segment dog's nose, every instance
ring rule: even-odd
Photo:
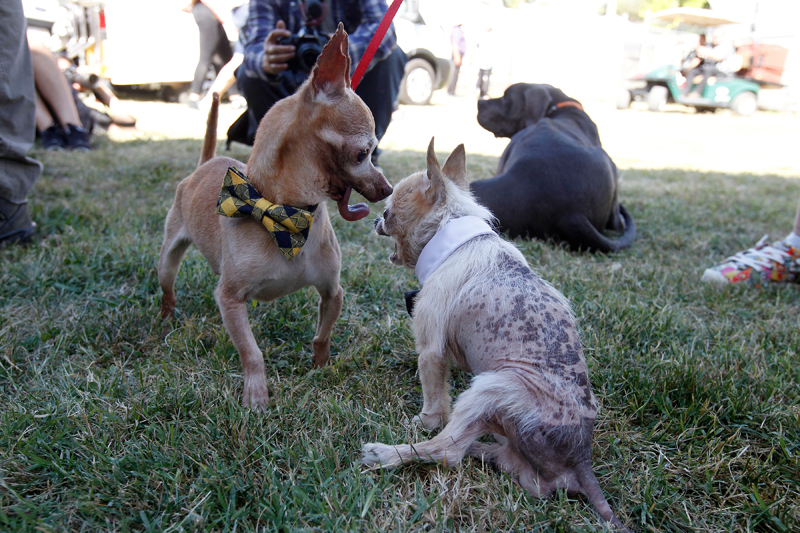
[[[377,217],[374,221],[374,225],[376,229],[380,223],[381,219],[381,217]]]
[[[387,183],[386,185],[382,187],[381,192],[383,198],[385,198],[391,195],[393,191],[393,190],[392,186]]]

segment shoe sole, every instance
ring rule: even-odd
[[[1,248],[8,244],[29,244],[36,233],[36,223],[32,222],[30,226],[16,230],[4,235],[0,235],[0,248]]]
[[[730,283],[726,277],[719,272],[715,270],[711,269],[706,269],[701,279],[702,282],[715,283],[719,285],[727,285]]]

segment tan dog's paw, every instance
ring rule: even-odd
[[[430,431],[438,429],[446,425],[448,417],[446,414],[431,414],[421,413],[418,415],[413,417],[412,423],[421,426]]]
[[[330,338],[325,341],[313,341],[313,348],[314,353],[313,360],[314,367],[321,368],[328,364],[330,357]]]
[[[251,380],[245,379],[242,403],[244,407],[246,407],[260,411],[266,411],[268,404],[268,388],[265,380],[263,379],[253,379]]]
[[[391,468],[398,466],[403,462],[401,457],[395,447],[379,443],[367,443],[362,446],[362,455],[360,463],[370,467]]]

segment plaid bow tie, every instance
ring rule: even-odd
[[[264,225],[287,260],[293,259],[300,251],[307,239],[317,205],[300,208],[270,203],[260,195],[242,172],[231,166],[226,173],[216,209],[217,214],[230,217],[241,217],[250,216]]]

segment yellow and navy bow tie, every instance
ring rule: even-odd
[[[242,172],[234,167],[229,167],[226,173],[216,209],[217,214],[230,217],[242,217],[251,216],[262,224],[269,232],[276,244],[287,259],[291,260],[298,254],[308,238],[308,234],[312,224],[317,205],[301,208],[271,203],[260,195]]]

